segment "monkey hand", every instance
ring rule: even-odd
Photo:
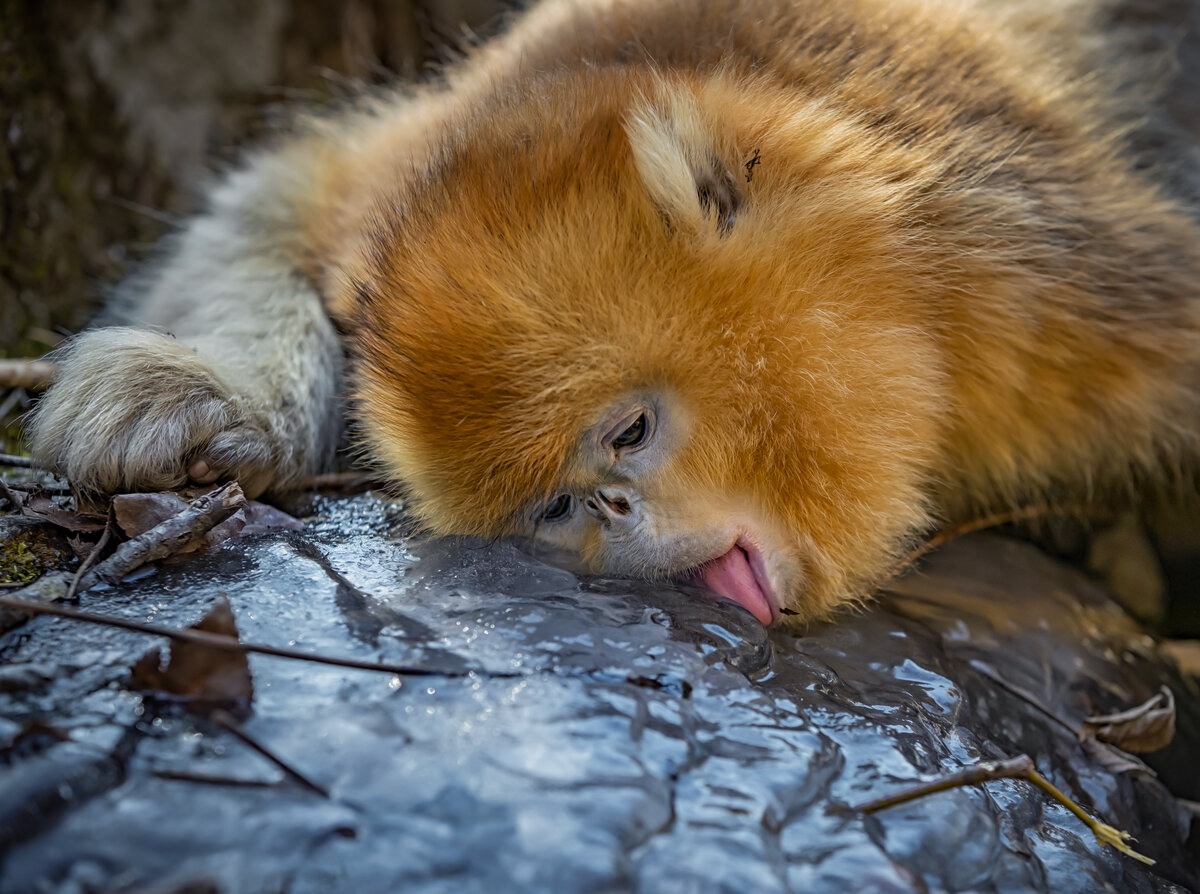
[[[196,352],[168,336],[131,328],[105,328],[83,333],[61,353],[58,380],[36,408],[31,428],[32,456],[63,475],[81,490],[98,493],[165,490],[193,482],[206,484],[221,478],[237,478],[248,496],[256,496],[271,486],[279,474],[277,458],[281,453],[265,413],[255,411],[248,399],[230,388]]]

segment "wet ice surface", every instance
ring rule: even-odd
[[[1163,787],[1196,800],[1197,698],[1156,658],[1153,645],[1080,578],[1021,544],[985,537],[959,541],[875,608],[800,637],[764,630],[745,610],[671,591],[576,579],[501,545],[406,542],[386,504],[366,496],[324,504],[305,532],[235,542],[216,555],[164,568],[115,589],[85,593],[82,607],[168,625],[194,624],[220,593],[230,598],[244,640],[433,668],[443,675],[408,677],[251,656],[256,692],[247,731],[332,793],[328,800],[298,786],[227,733],[185,714],[154,719],[124,686],[127,667],[152,643],[146,636],[43,617],[0,639],[0,656],[17,682],[0,680],[0,744],[34,718],[68,731],[73,740],[0,766],[0,892],[169,891],[202,878],[229,892],[662,892],[1181,891],[1198,884],[1196,841],[1187,842],[1191,816]],[[1154,761],[1162,781],[1114,775],[1086,758],[1072,733],[1030,703],[1035,700],[1065,720],[1140,703],[1166,681],[1181,703],[1177,742]],[[1105,848],[1074,817],[1025,783],[1008,781],[945,793],[866,817],[843,809],[975,762],[1023,753],[1086,807],[1139,836],[1141,849],[1161,862],[1153,870]],[[213,784],[161,777],[174,770],[273,785]]]

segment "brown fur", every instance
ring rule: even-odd
[[[614,397],[649,388],[671,393],[687,417],[688,435],[651,487],[677,526],[730,499],[747,503],[803,569],[786,601],[806,619],[867,592],[910,540],[938,520],[985,507],[1080,494],[1192,466],[1200,433],[1200,252],[1196,220],[1138,167],[1125,139],[1134,98],[1085,68],[1096,59],[1083,4],[1041,14],[1026,6],[887,0],[551,0],[447,75],[444,83],[319,126],[284,152],[309,186],[290,197],[302,234],[302,264],[353,345],[358,419],[373,455],[404,485],[431,531],[501,536],[519,532],[531,505],[567,487],[592,488],[577,462],[578,437]],[[738,201],[730,228],[714,217],[713,203]],[[667,557],[637,566],[649,575],[679,571]]]

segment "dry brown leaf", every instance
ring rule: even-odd
[[[55,503],[51,495],[38,491],[34,491],[25,495],[21,500],[20,512],[28,517],[48,522],[58,527],[74,532],[86,532],[102,530],[105,526],[105,518],[88,512],[82,512],[65,508]]]
[[[1091,737],[1132,753],[1142,753],[1160,750],[1172,742],[1175,731],[1175,703],[1172,691],[1164,685],[1158,694],[1142,704],[1122,712],[1085,718],[1082,724],[1081,737],[1086,738]]]
[[[245,525],[241,532],[241,536],[248,536],[275,530],[290,530],[299,531],[304,529],[304,524],[298,519],[270,505],[256,501],[248,501],[241,512],[245,519]]]
[[[242,652],[222,650],[199,644],[175,641],[169,647],[169,659],[164,669],[161,649],[156,647],[148,651],[131,669],[130,688],[168,697],[165,701],[181,700],[188,709],[197,713],[208,714],[219,707],[241,716],[248,715],[253,694],[253,685],[246,654]],[[207,615],[190,629],[213,633],[238,639],[238,632],[231,608],[226,597],[219,597]]]
[[[175,516],[187,507],[188,503],[172,492],[121,494],[113,497],[112,504],[115,519],[122,532],[129,538],[138,536],[166,520]]]
[[[1146,777],[1153,777],[1157,775],[1155,771],[1135,756],[1118,748],[1088,736],[1082,736],[1080,745],[1085,754],[1098,765],[1113,774],[1131,774]]]
[[[87,558],[92,552],[96,545],[96,541],[83,538],[84,537],[67,537],[67,543],[76,558],[82,560]]]

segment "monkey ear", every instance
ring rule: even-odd
[[[713,227],[723,236],[733,228],[743,197],[740,185],[717,154],[711,132],[693,96],[664,88],[659,98],[643,101],[630,110],[624,123],[636,168],[650,196],[672,225],[700,232]]]

